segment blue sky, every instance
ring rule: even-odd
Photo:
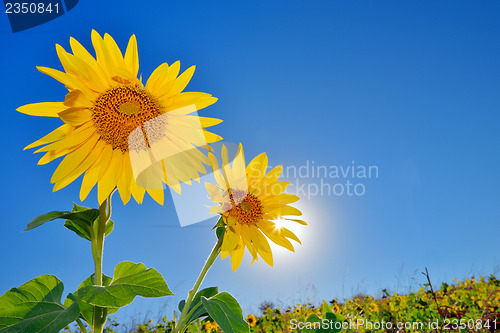
[[[364,184],[365,195],[308,195],[298,203],[310,225],[297,231],[304,243],[293,253],[277,251],[273,269],[260,262],[250,267],[248,253],[237,272],[232,272],[229,260],[217,261],[203,285],[217,285],[233,294],[241,303],[245,312],[255,312],[262,300],[288,305],[311,298],[315,302],[350,296],[358,292],[377,294],[383,288],[401,292],[425,282],[420,272],[427,266],[435,282],[498,272],[500,247],[498,240],[500,214],[499,171],[500,42],[499,3],[495,1],[469,2],[334,1],[212,2],[201,1],[145,3],[122,1],[120,5],[82,0],[72,11],[48,23],[13,35],[5,14],[0,15],[3,117],[4,129],[0,134],[4,146],[1,168],[4,177],[0,192],[3,219],[0,225],[0,256],[3,267],[0,282],[2,292],[41,274],[56,274],[65,284],[68,293],[93,271],[89,244],[62,227],[62,222],[53,222],[31,232],[19,233],[32,218],[47,211],[69,209],[78,199],[80,180],[53,194],[49,180],[58,163],[36,166],[39,157],[21,149],[61,124],[57,119],[31,117],[15,112],[16,107],[33,102],[62,100],[66,90],[61,84],[35,70],[37,65],[61,69],[54,47],[55,42],[68,48],[70,35],[89,48],[91,29],[111,34],[123,50],[131,34],[137,34],[141,73],[146,79],[160,63],[181,60],[182,70],[196,64],[196,72],[187,90],[209,92],[220,100],[199,114],[225,120],[213,130],[230,142],[243,142],[247,159],[267,151],[271,165],[282,165],[298,168],[308,162],[326,166],[377,166],[379,176],[368,179],[323,179],[331,185],[348,181]],[[153,318],[164,304],[168,316],[190,288],[215,240],[209,221],[181,229],[170,197],[162,207],[147,198],[142,206],[132,202],[124,206],[116,195],[114,202],[115,231],[106,241],[104,271],[110,275],[115,265],[124,260],[144,263],[162,273],[177,298],[139,301],[116,315],[125,319],[151,311]],[[83,205],[97,207],[95,189]],[[299,179],[303,184],[320,184],[321,178]]]

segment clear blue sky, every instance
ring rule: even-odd
[[[232,273],[229,260],[217,261],[203,285],[217,285],[233,294],[241,303],[245,312],[254,311],[263,300],[290,304],[310,298],[315,300],[347,297],[357,292],[376,293],[383,288],[400,291],[425,281],[420,273],[427,266],[435,282],[498,272],[500,247],[498,240],[500,215],[500,133],[500,3],[496,1],[360,1],[184,2],[105,2],[82,0],[72,11],[53,21],[23,32],[12,34],[5,14],[1,14],[0,28],[2,76],[0,93],[4,128],[0,133],[3,145],[1,171],[4,176],[0,192],[3,219],[0,225],[1,293],[40,274],[56,274],[70,292],[93,271],[89,244],[62,227],[62,220],[29,232],[19,233],[33,217],[50,210],[68,210],[77,199],[81,180],[53,194],[49,180],[58,163],[36,166],[39,156],[21,149],[59,125],[58,119],[32,117],[14,112],[17,106],[33,102],[63,100],[65,87],[35,69],[39,65],[62,69],[55,53],[55,42],[68,48],[70,35],[89,48],[91,29],[112,34],[123,50],[131,34],[137,34],[141,72],[146,79],[159,63],[180,60],[183,69],[198,65],[188,90],[210,92],[220,100],[199,114],[225,119],[214,131],[230,142],[242,142],[248,159],[266,150],[272,164],[299,167],[308,162],[328,166],[373,165],[378,167],[378,178],[350,180],[365,185],[364,196],[328,195],[307,197],[299,202],[310,225],[298,234],[304,239],[295,254],[279,251],[273,269],[261,262],[249,267],[248,253],[238,271]],[[106,242],[104,270],[108,275],[119,261],[130,260],[158,268],[178,297],[156,301],[142,300],[118,313],[124,320],[137,313],[156,312],[166,302],[168,317],[181,297],[185,297],[215,240],[209,222],[181,228],[169,196],[163,207],[147,198],[142,206],[132,202],[123,206],[117,195],[114,201],[115,230]],[[83,205],[97,206],[95,189]],[[346,179],[327,178],[328,184],[345,183]],[[300,179],[307,184],[318,184],[322,179]]]

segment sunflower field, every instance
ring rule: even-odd
[[[382,290],[382,297],[360,295],[342,302],[336,299],[325,301],[321,304],[298,304],[285,308],[271,307],[263,308],[261,314],[247,314],[246,319],[252,332],[259,333],[282,332],[410,332],[500,332],[500,280],[492,275],[488,278],[482,277],[476,280],[475,276],[464,281],[454,280],[452,284],[443,283],[439,289],[434,290],[428,282],[417,291],[402,295]],[[159,332],[170,332],[174,322],[165,316],[158,322],[149,321],[138,325],[132,329],[127,331],[140,333]],[[189,327],[189,333],[204,332],[223,332],[217,324],[210,317],[194,322]],[[104,331],[110,333],[123,332],[125,325],[111,319]],[[63,332],[68,333],[80,332],[67,327]],[[324,327],[313,325],[319,317]],[[333,323],[337,323],[337,329]]]

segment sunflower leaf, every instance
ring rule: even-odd
[[[78,302],[80,310],[80,317],[88,323],[91,327],[93,326],[94,312],[95,307],[82,299],[76,296],[71,298],[67,297],[64,303],[64,306],[67,307],[71,306],[74,302]],[[86,279],[78,286],[77,290],[73,295],[77,295],[79,290],[88,286],[92,286],[94,283],[94,274]],[[102,281],[104,286],[108,286],[111,282],[111,278],[103,274],[102,277]],[[107,308],[107,313],[110,314],[117,312],[120,308]]]
[[[141,263],[137,264],[127,261],[118,264],[115,268],[113,278],[108,286],[95,286],[91,285],[83,287],[77,291],[77,297],[91,305],[110,308],[119,308],[132,302],[136,296],[140,296],[148,298],[155,297],[171,296],[174,295],[169,289],[161,274],[152,268],[147,269],[145,265]]]
[[[306,323],[309,323],[311,328],[307,328],[302,330],[303,333],[339,333],[342,329],[342,323],[345,319],[343,316],[335,314],[331,312],[326,312],[323,318],[321,318],[316,314],[312,314],[306,319]]]
[[[59,218],[64,219],[72,212],[62,211],[54,211],[52,212],[46,213],[39,216],[35,218],[28,224],[26,229],[23,232],[30,230],[31,230],[44,224],[45,223]]]
[[[202,304],[212,319],[216,321],[223,331],[227,333],[240,333],[249,332],[249,325],[243,318],[241,307],[235,299],[227,292],[223,292],[208,298],[201,296]]]
[[[99,217],[99,210],[77,205],[75,202],[71,212],[65,211],[55,211],[40,215],[31,221],[23,232],[33,229],[47,222],[57,219],[64,219],[65,221],[64,226],[68,229],[76,233],[80,237],[90,241],[96,233],[92,228],[97,228]],[[114,227],[114,222],[110,220],[106,223],[105,236],[108,236],[112,231]]]
[[[212,297],[218,293],[218,287],[210,287],[202,290],[197,293],[193,299],[189,308],[189,310],[186,316],[186,325],[199,318],[208,315],[208,314],[201,301],[201,296],[208,298]],[[186,301],[182,300],[178,306],[179,311],[183,311]]]
[[[29,281],[17,288],[12,288],[0,297],[0,333],[23,332],[30,332],[49,333],[58,332],[66,326],[77,319],[80,313],[79,304],[76,302],[66,308],[61,303],[61,299],[64,287],[61,281],[56,277],[52,275],[42,275]],[[68,297],[72,298],[71,293]]]

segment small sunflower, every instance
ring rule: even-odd
[[[294,248],[289,239],[301,243],[297,236],[283,225],[290,222],[294,222],[306,225],[307,223],[293,217],[303,215],[298,209],[288,205],[300,199],[296,195],[283,193],[290,183],[286,181],[278,181],[283,166],[276,167],[266,174],[268,163],[267,155],[263,153],[254,158],[246,167],[243,150],[240,143],[238,151],[230,167],[226,145],[222,145],[222,163],[221,172],[216,158],[213,154],[209,153],[218,186],[210,183],[205,184],[213,202],[219,205],[211,207],[211,213],[221,214],[226,228],[220,254],[223,259],[230,255],[233,272],[240,266],[246,246],[253,258],[252,264],[260,255],[269,266],[273,265],[272,251],[268,239],[281,246],[293,252]]]
[[[246,320],[250,327],[254,327],[256,325],[257,319],[253,314],[249,314],[246,318]]]
[[[218,331],[219,325],[215,322],[207,321],[205,324],[205,331],[209,333],[216,332]]]
[[[190,183],[191,179],[199,180],[199,173],[205,173],[203,163],[209,164],[208,158],[198,148],[222,139],[204,129],[217,124],[221,120],[189,115],[216,102],[217,98],[203,92],[182,92],[189,82],[195,70],[194,65],[179,75],[180,65],[178,61],[170,65],[164,63],[155,69],[144,86],[138,77],[139,65],[136,37],[131,36],[124,56],[110,35],[105,34],[103,38],[93,29],[92,42],[96,55],[95,59],[76,39],[70,38],[72,54],[65,51],[60,45],[56,45],[56,51],[65,71],[44,67],[37,67],[39,71],[48,75],[64,84],[69,91],[63,102],[46,102],[30,104],[19,107],[17,111],[34,116],[59,117],[64,124],[39,140],[29,145],[25,149],[46,145],[36,151],[46,153],[37,164],[45,164],[57,158],[65,156],[51,178],[55,191],[65,187],[84,174],[80,194],[82,202],[97,183],[99,203],[102,203],[116,187],[124,203],[128,202],[132,196],[141,204],[146,190],[158,203],[163,203],[163,182],[180,192],[180,182]]]

